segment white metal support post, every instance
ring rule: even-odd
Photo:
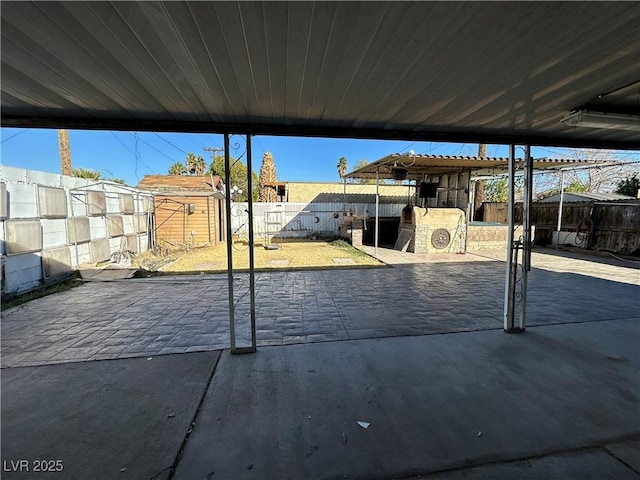
[[[508,212],[507,210],[508,222],[507,255],[506,264],[505,294],[504,299],[504,331],[511,332],[514,327],[514,314],[513,309],[515,300],[514,295],[515,278],[513,266],[514,248],[514,234],[515,212],[514,191],[515,169],[515,145],[509,145],[508,173]],[[517,256],[516,258],[516,269],[517,267]]]
[[[525,149],[524,178],[523,203],[523,219],[522,217],[523,230],[522,249],[523,247],[522,266],[522,271],[520,305],[520,315],[519,330],[524,332],[526,324],[527,293],[528,285],[528,273],[531,268],[532,230],[531,220],[532,208],[533,180],[533,159],[530,153],[530,146],[526,144]]]
[[[141,255],[142,252],[141,247],[140,231],[139,226],[140,202],[140,195],[138,191],[136,194],[134,209],[134,230],[136,237],[136,241],[138,250],[137,251],[138,255]]]
[[[374,241],[375,253],[376,258],[378,254],[379,230],[379,167],[376,171],[376,196],[375,217],[376,217],[375,224]]]
[[[254,250],[253,194],[252,175],[252,160],[251,137],[248,133],[246,136],[247,160],[247,177],[248,215],[249,251],[250,303],[251,333],[251,346],[238,351],[235,353],[251,353],[255,352],[257,348],[256,337],[255,286],[255,273]]]
[[[231,352],[234,353],[236,349],[235,340],[235,312],[234,285],[232,239],[231,216],[230,162],[229,145],[229,133],[224,133],[224,157],[225,179],[225,212],[227,259],[228,289],[229,309],[230,335],[230,344]]]
[[[465,232],[464,253],[466,254],[468,250],[468,245],[469,225],[473,218],[473,207],[475,200],[475,191],[472,195],[471,171],[469,171],[468,174],[466,190],[467,194],[467,202],[465,224]],[[473,186],[474,191],[475,189],[475,182]]]
[[[561,179],[560,198],[558,216],[556,236],[556,244],[555,246],[557,250],[560,242],[560,236],[562,221],[563,206],[564,194],[564,169],[561,169]]]
[[[76,268],[78,271],[80,270],[79,255],[77,237],[78,239],[77,233],[76,220],[74,210],[74,202],[73,204],[74,198],[73,189],[69,189],[69,200],[70,204],[71,220],[73,224],[73,232],[75,252],[76,264]]]
[[[246,136],[247,160],[248,229],[249,243],[249,280],[250,314],[251,346],[238,347],[236,343],[234,277],[231,214],[230,163],[230,134],[224,134],[225,172],[226,183],[225,188],[225,200],[227,251],[227,261],[229,309],[231,354],[255,353],[257,349],[256,336],[255,291],[254,232],[253,215],[253,201],[251,137],[248,133]]]

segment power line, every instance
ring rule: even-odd
[[[136,161],[135,169],[134,173],[139,182],[139,178],[137,174],[137,163],[138,161],[148,169],[151,173],[157,173],[153,169],[148,166],[140,157],[139,152],[137,154],[128,147],[121,139],[116,136],[114,132],[110,132],[119,143],[121,143],[124,148],[133,156]],[[133,136],[137,138],[136,134]],[[136,148],[137,151],[137,145]]]
[[[210,141],[210,143],[213,143],[216,147],[220,147],[220,145],[219,141],[215,140],[215,136],[213,135],[209,135],[213,140]]]
[[[434,151],[444,147],[447,144],[443,143],[439,143],[437,146],[433,147],[433,142],[429,142],[429,144],[426,150],[423,151],[422,154],[426,154],[433,155],[433,153]]]
[[[114,132],[110,132],[114,137],[117,141],[121,143],[125,149],[135,157],[135,153],[123,142],[116,136]]]
[[[163,152],[141,138],[138,137],[137,132],[133,133],[134,132],[128,132],[140,141],[167,158],[172,161],[175,161],[175,158],[173,158]]]
[[[134,147],[135,155],[135,161],[136,159],[134,173],[138,181],[138,183],[140,183],[140,179],[138,175],[138,163],[140,159],[140,155],[138,147],[139,137],[137,132],[134,133],[135,141]]]
[[[403,149],[399,151],[404,152],[408,150],[408,149],[417,143],[417,141],[415,141],[411,143]]]
[[[178,147],[174,144],[168,140],[159,135],[157,132],[151,132],[159,138],[173,147],[186,155],[188,155],[188,152],[185,151]]]
[[[28,130],[29,129],[25,129],[21,131],[1,141],[0,143],[4,143],[22,134],[27,132]]]
[[[259,138],[260,137],[256,137],[258,136],[254,137],[257,142],[260,146],[260,147],[263,151],[263,153],[267,151],[263,144],[261,142]]]
[[[204,142],[199,142],[194,139],[193,135],[189,135],[187,138],[191,141],[192,144],[197,146],[198,148],[203,149],[207,146],[206,145]]]

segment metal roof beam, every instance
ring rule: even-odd
[[[448,131],[425,130],[415,131],[388,129],[339,127],[315,125],[277,125],[262,123],[243,124],[239,123],[217,123],[207,122],[152,120],[55,117],[32,117],[17,115],[3,115],[1,119],[1,127],[34,128],[56,128],[125,131],[151,131],[185,133],[201,133],[218,134],[231,133],[259,135],[364,139],[467,143],[482,143],[503,145],[514,144],[528,144],[538,146],[627,150],[636,150],[640,148],[637,138],[626,140],[588,139],[549,135],[530,135],[524,132],[520,133],[483,132],[479,131],[471,132],[466,129],[452,129]]]

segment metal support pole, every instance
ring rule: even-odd
[[[134,209],[134,231],[136,236],[137,252],[138,256],[142,253],[141,246],[140,231],[139,224],[140,204],[139,206],[140,200],[140,194],[136,192],[136,199]]]
[[[246,134],[247,160],[247,177],[248,215],[249,251],[250,303],[251,327],[251,349],[244,349],[242,353],[250,353],[255,352],[257,348],[256,337],[255,285],[254,245],[253,200],[252,169],[251,135]]]
[[[523,225],[525,245],[525,255],[523,259],[524,268],[528,273],[531,269],[532,235],[533,235],[532,228],[533,178],[533,158],[531,155],[531,150],[530,145],[525,145],[525,151],[527,158],[525,165],[525,184],[523,202],[524,211],[523,212]]]
[[[80,271],[79,267],[80,265],[79,261],[79,257],[77,237],[77,232],[76,221],[73,202],[74,198],[73,190],[71,188],[69,191],[71,217],[73,224],[73,231],[75,252],[76,262],[76,270]]]
[[[533,160],[530,153],[530,146],[526,144],[525,149],[524,179],[523,204],[523,238],[522,242],[523,252],[522,263],[523,267],[522,272],[520,306],[520,318],[519,327],[520,331],[524,331],[526,323],[527,294],[528,284],[528,273],[531,268],[531,261],[532,237],[531,226],[533,179]]]
[[[558,249],[559,244],[561,227],[562,221],[563,206],[564,192],[564,170],[561,170],[561,185],[560,198],[558,216],[557,226],[556,245],[556,249]]]
[[[473,217],[473,210],[474,200],[475,196],[472,196],[471,170],[468,172],[467,185],[466,189],[467,191],[467,205],[465,223],[465,233],[464,252],[466,255],[468,248],[468,242],[469,224]]]
[[[376,171],[376,197],[375,218],[376,216],[375,225],[375,233],[374,238],[375,256],[377,257],[378,253],[379,231],[379,167]]]
[[[235,353],[236,349],[235,340],[235,304],[233,284],[234,283],[233,266],[232,237],[231,218],[231,207],[230,200],[231,196],[230,189],[230,169],[229,146],[229,133],[224,133],[224,157],[225,179],[226,183],[225,188],[225,207],[226,223],[227,263],[228,285],[229,311],[230,333],[230,344],[231,352]]]
[[[513,333],[518,332],[514,325],[515,321],[515,310],[516,288],[518,268],[518,260],[519,250],[521,247],[521,243],[518,241],[514,241],[513,250],[513,255],[511,264],[512,268],[512,280],[510,286],[511,288],[509,293],[510,297],[510,304],[509,317],[511,321],[511,327],[508,331],[508,333]]]
[[[508,230],[506,272],[504,304],[504,330],[508,332],[512,331],[514,326],[514,318],[513,313],[514,297],[515,275],[513,267],[514,249],[514,230],[515,212],[514,191],[515,169],[515,145],[509,145],[508,179]]]

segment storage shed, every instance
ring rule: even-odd
[[[192,246],[206,244],[214,245],[224,240],[224,184],[218,176],[157,175],[146,175],[138,185],[139,189],[154,192],[154,227],[155,245],[166,248]]]

